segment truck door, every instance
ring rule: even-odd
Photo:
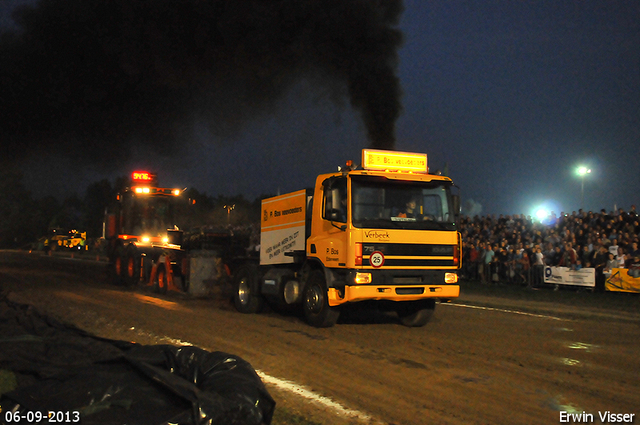
[[[346,263],[346,235],[347,223],[349,211],[349,199],[347,189],[347,179],[344,177],[332,177],[323,182],[322,224],[323,234],[318,236],[317,242],[318,252],[322,261],[326,267],[334,268],[339,267],[345,267]]]

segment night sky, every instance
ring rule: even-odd
[[[0,7],[0,114],[1,162],[21,165],[33,196],[81,194],[89,183],[145,168],[158,173],[161,185],[194,188],[213,196],[242,194],[247,198],[311,187],[317,174],[334,171],[349,158],[359,163],[363,146],[428,153],[430,169],[444,171],[459,185],[465,214],[532,214],[539,207],[568,212],[581,208],[581,179],[575,171],[582,164],[593,171],[584,178],[584,208],[594,210],[640,206],[640,5],[639,1],[552,1],[300,0],[248,1],[198,0],[172,1],[2,0]],[[16,6],[34,6],[13,13]]]

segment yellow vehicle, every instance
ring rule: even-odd
[[[63,246],[69,249],[81,250],[86,249],[86,232],[79,232],[75,230],[71,230],[68,237],[63,241]]]
[[[302,190],[263,200],[262,207],[260,253],[259,264],[245,264],[234,271],[234,301],[238,310],[245,313],[254,313],[260,310],[264,301],[282,305],[301,305],[308,323],[317,327],[328,327],[335,324],[342,308],[351,303],[371,300],[383,303],[397,312],[402,323],[408,326],[424,326],[434,314],[436,300],[448,301],[459,296],[458,271],[461,266],[461,240],[456,223],[460,207],[459,196],[452,194],[453,183],[449,177],[428,173],[426,154],[364,149],[362,155],[362,169],[358,169],[350,162],[338,172],[318,176],[313,189]]]
[[[67,231],[60,228],[53,228],[49,230],[49,235],[40,239],[41,242],[44,249],[54,251],[64,249],[72,249],[79,250],[86,249],[86,232],[79,232],[75,230]]]

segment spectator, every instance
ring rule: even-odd
[[[501,261],[505,275],[504,278],[510,283],[514,283],[516,274],[516,261],[517,261],[515,249],[512,245],[508,250],[504,250],[501,254]]]
[[[485,282],[485,264],[486,246],[485,242],[480,242],[478,246],[478,269],[477,271],[478,277],[481,282]]]
[[[516,271],[517,276],[520,280],[523,285],[527,285],[529,280],[528,278],[530,266],[531,265],[529,256],[527,252],[524,248],[519,248],[519,252],[516,252],[517,256]]]
[[[573,248],[571,242],[566,242],[564,245],[564,251],[561,258],[559,265],[573,269],[575,269],[576,259],[577,257],[576,252]]]
[[[546,246],[546,250],[544,251],[545,265],[550,266],[554,266],[554,262],[555,250],[554,246],[550,243],[548,243],[544,246]]]
[[[563,255],[562,251],[560,246],[559,245],[554,248],[553,252],[552,263],[553,266],[561,266]]]
[[[500,260],[504,258],[502,251],[499,246],[500,245],[494,244],[493,249],[494,255],[492,260],[489,265],[490,272],[489,279],[490,282],[496,283],[500,282],[500,275],[501,271],[500,264]]]
[[[540,247],[541,246],[536,246],[533,263],[533,288],[538,287],[542,285],[544,277],[544,256]]]
[[[459,276],[464,279],[469,278],[469,271],[471,263],[470,256],[471,251],[472,243],[467,241],[463,239],[462,244],[462,276]]]
[[[593,265],[596,271],[596,289],[601,291],[604,290],[604,283],[605,281],[604,270],[607,264],[608,254],[612,254],[608,252],[604,245],[601,245],[598,249],[598,251],[594,257]]]
[[[616,258],[618,265],[615,267],[620,268],[625,268],[626,258],[623,247],[618,247],[618,252]]]
[[[476,244],[471,244],[469,251],[469,266],[467,274],[470,279],[476,280],[477,278],[479,252],[478,248]]]
[[[593,253],[590,249],[590,245],[583,245],[580,257],[583,267],[587,268],[591,267],[591,263],[593,255]]]
[[[631,249],[628,255],[627,256],[627,261],[626,268],[631,268],[631,265],[640,263],[640,251],[638,247],[638,242],[633,241],[631,245]]]
[[[484,255],[484,272],[483,276],[484,278],[482,282],[487,283],[491,282],[492,274],[491,266],[494,262],[495,258],[495,252],[492,248],[488,243]],[[497,250],[497,245],[496,248]]]
[[[618,255],[618,240],[614,238],[608,248],[609,252],[616,256]]]
[[[580,259],[581,258],[577,258],[576,263],[573,269],[574,270],[578,270],[582,269],[582,263]]]
[[[609,252],[608,255],[608,259],[604,268],[603,273],[607,278],[611,275],[612,271],[614,268],[618,268],[618,262],[613,253]]]

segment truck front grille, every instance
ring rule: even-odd
[[[424,288],[414,288],[408,287],[410,288],[396,288],[396,294],[401,295],[416,295],[423,294],[424,292]]]

